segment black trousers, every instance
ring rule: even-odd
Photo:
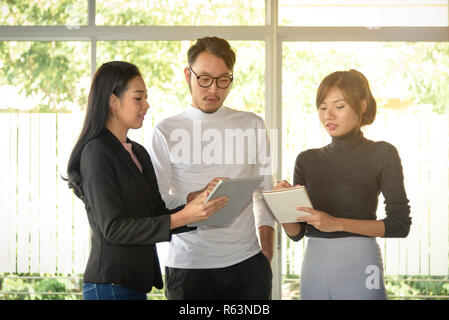
[[[272,273],[271,266],[264,254],[261,252],[246,260],[231,266],[223,268],[205,269],[183,269],[166,267],[165,271],[165,296],[170,300],[269,300],[271,296],[272,284]]]

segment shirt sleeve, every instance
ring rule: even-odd
[[[404,185],[404,181],[403,170],[400,157],[395,147],[389,144],[386,144],[386,148],[383,154],[382,164],[381,185],[381,191],[385,200],[384,202],[385,206],[386,218],[383,219],[385,226],[384,238],[399,238],[406,237],[410,231],[411,222],[409,201],[407,197]]]
[[[149,151],[156,175],[161,196],[165,203],[168,209],[172,209],[177,207],[186,203],[186,198],[169,193],[172,186],[172,163],[167,142],[163,134],[158,127],[155,127],[152,136],[150,149]]]
[[[258,146],[257,151],[258,151],[256,164],[254,169],[256,170],[255,175],[263,176],[264,178],[259,188],[253,193],[253,208],[255,216],[256,227],[266,226],[275,227],[275,222],[269,210],[270,210],[264,200],[262,195],[262,191],[267,190],[271,190],[274,188],[273,177],[273,171],[271,157],[270,143],[268,133],[265,124],[261,118],[260,121],[260,125],[257,135]]]

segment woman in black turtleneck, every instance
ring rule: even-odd
[[[305,185],[314,208],[296,208],[299,210],[309,212],[310,216],[298,219],[299,223],[282,224],[286,232],[293,241],[299,241],[305,234],[309,239],[301,273],[301,299],[387,299],[383,279],[383,268],[381,256],[375,237],[407,237],[411,224],[410,209],[404,186],[402,168],[400,158],[395,147],[384,141],[376,142],[366,139],[361,132],[361,127],[373,123],[376,113],[376,103],[371,93],[367,79],[357,70],[330,73],[321,83],[318,90],[316,100],[320,121],[332,138],[332,142],[324,148],[307,150],[299,154],[296,160],[294,174],[294,185]],[[375,220],[380,191],[385,199],[386,218],[382,220]],[[279,189],[292,187],[287,181],[283,180],[275,188]]]

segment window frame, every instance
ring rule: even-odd
[[[207,35],[215,35],[231,41],[248,40],[265,41],[265,118],[268,129],[278,130],[277,141],[272,141],[282,147],[282,43],[289,41],[387,41],[410,42],[449,42],[449,26],[437,27],[319,27],[279,26],[278,20],[279,0],[265,0],[265,26],[96,26],[95,21],[96,5],[95,0],[88,0],[88,24],[84,26],[0,26],[0,41],[89,41],[91,46],[91,78],[96,71],[97,41],[118,41],[122,40],[149,41],[155,40],[170,41],[192,40]],[[281,247],[282,231],[277,227],[275,239],[275,252],[272,264],[273,270],[273,299],[282,299],[282,273],[282,260]],[[282,148],[278,148],[276,179],[281,179],[282,171]]]

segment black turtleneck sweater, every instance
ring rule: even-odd
[[[357,130],[339,138],[332,138],[331,144],[319,149],[310,149],[300,153],[296,159],[293,184],[304,185],[308,192],[314,209],[322,211],[339,218],[370,220],[377,220],[376,213],[378,202],[378,197],[381,191],[385,200],[386,218],[382,220],[385,224],[385,237],[404,237],[408,235],[411,223],[410,210],[404,186],[401,161],[395,146],[383,141],[374,142],[363,137],[362,132]],[[361,235],[345,232],[323,232],[305,223],[301,223],[301,233],[291,238],[297,241],[305,235],[310,237],[333,238],[359,236]]]

